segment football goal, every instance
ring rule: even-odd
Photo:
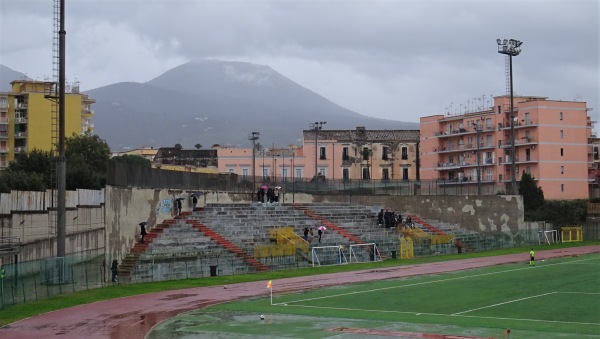
[[[331,246],[313,247],[311,252],[312,258],[312,263],[313,267],[318,266],[325,266],[334,265],[347,264],[348,262],[346,258],[345,249],[343,245],[339,245],[337,246]]]
[[[349,251],[350,263],[362,263],[369,262],[382,261],[380,253],[376,244],[374,243],[369,243],[367,244],[354,244],[349,246]]]

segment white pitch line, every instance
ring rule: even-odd
[[[501,274],[509,272],[514,272],[522,270],[531,270],[531,267],[527,266],[527,267],[502,271],[494,272],[484,273],[473,275],[458,277],[437,280],[410,284],[405,285],[385,287],[379,288],[345,293],[337,294],[326,296],[303,299],[278,303],[274,303],[273,305],[280,305],[283,303],[296,303],[308,301],[324,299],[357,294],[368,293],[378,291],[393,289],[416,286],[448,281],[459,280],[490,275]],[[586,261],[593,260],[593,258],[588,258],[586,259],[581,259],[573,261],[564,262],[558,263],[548,264],[541,266],[537,266],[536,269],[557,265],[570,264],[576,262]]]
[[[511,303],[529,299],[555,294],[557,292],[551,292],[542,294],[539,295],[522,298],[517,299],[504,302],[486,306],[481,307],[472,309],[470,310],[459,312],[452,314],[453,316],[462,314],[474,311],[498,306]]]
[[[503,320],[522,321],[529,322],[552,323],[563,324],[586,325],[600,326],[600,323],[573,322],[567,321],[546,320],[538,319],[515,318],[495,317],[482,316],[460,315],[442,314],[422,312],[397,311],[393,310],[384,310],[362,309],[351,308],[333,307],[310,306],[308,305],[294,305],[293,307],[311,308],[320,309],[326,309],[346,311],[352,311],[384,313],[409,314],[416,315],[425,315],[443,317],[447,317],[458,318],[456,317],[471,318],[487,319],[498,320]]]

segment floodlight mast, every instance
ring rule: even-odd
[[[318,192],[318,178],[317,159],[318,149],[317,145],[318,141],[318,131],[321,130],[323,125],[327,123],[326,121],[321,121],[319,122],[311,123],[309,128],[315,132],[315,165],[314,175],[316,187],[316,192]]]
[[[513,98],[513,87],[512,64],[512,57],[519,55],[521,51],[520,47],[523,42],[513,39],[497,39],[498,53],[508,55],[509,59],[510,87],[510,111],[511,145],[511,193],[514,195],[518,194],[516,179],[516,162],[515,133],[514,126],[515,122]]]
[[[256,189],[255,165],[256,157],[256,142],[259,138],[260,134],[259,132],[251,132],[248,137],[249,140],[252,141],[253,148],[252,157],[252,168],[253,186],[251,194],[252,196],[252,200],[254,200],[254,192]]]

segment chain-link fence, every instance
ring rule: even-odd
[[[49,298],[55,296],[104,286],[105,269],[103,255],[85,253],[79,255],[56,258],[51,258],[21,263],[4,263],[4,278],[0,279],[0,309],[23,303]]]

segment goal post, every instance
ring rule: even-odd
[[[374,243],[369,243],[367,244],[354,244],[349,246],[350,258],[350,263],[362,263],[369,262],[382,261],[380,253],[376,244]]]
[[[343,245],[339,245],[337,246],[324,246],[314,247],[311,249],[312,263],[313,267],[318,266],[325,266],[334,265],[349,264],[346,258],[345,249]]]

